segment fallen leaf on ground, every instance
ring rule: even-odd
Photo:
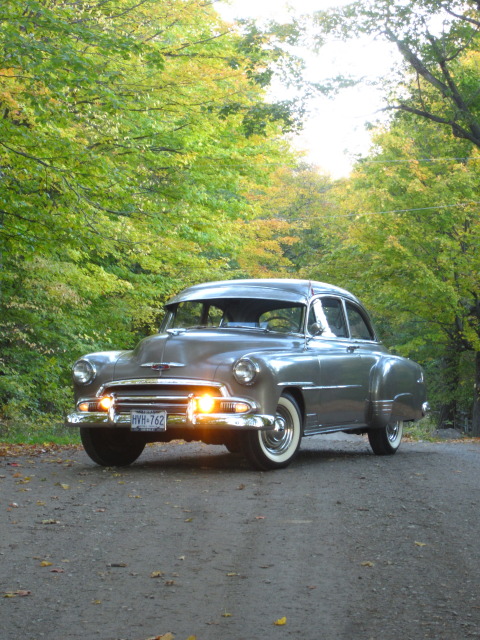
[[[282,617],[274,622],[274,625],[278,626],[282,626],[286,624],[287,620],[287,618],[286,617]]]
[[[361,562],[361,566],[370,567],[371,567],[375,566],[373,562],[369,561],[363,561],[365,562]]]
[[[163,572],[161,571],[153,571],[150,575],[151,578],[157,578],[163,576]]]
[[[41,568],[42,567],[46,567],[54,565],[52,564],[54,563],[45,560],[40,563]]]
[[[421,547],[427,546],[426,545],[426,543],[415,541],[415,545]]]
[[[36,444],[12,444],[0,443],[0,457],[36,456],[49,452],[73,450],[79,450],[82,445],[68,445],[46,444],[44,443],[40,445]],[[21,466],[17,463],[7,463],[12,466]]]
[[[17,590],[13,592],[5,592],[3,597],[6,598],[24,597],[31,595],[31,591],[27,590]]]

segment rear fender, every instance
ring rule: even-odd
[[[419,365],[410,360],[395,356],[389,356],[381,359],[371,371],[370,390],[367,406],[366,422],[370,426],[376,428],[382,428],[397,421],[410,421],[419,420],[423,415],[422,409],[426,399],[426,395],[423,372]]]

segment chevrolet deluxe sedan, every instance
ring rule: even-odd
[[[310,280],[263,280],[237,280],[200,284],[186,289],[166,303],[166,313],[158,334],[143,339],[134,350],[91,353],[78,360],[73,367],[76,411],[68,416],[67,423],[79,427],[83,446],[93,462],[106,466],[127,465],[136,460],[148,442],[163,442],[178,439],[224,445],[229,451],[243,454],[257,470],[284,468],[294,459],[303,437],[339,431],[366,435],[375,455],[393,455],[400,445],[404,423],[421,419],[428,408],[422,367],[412,361],[389,353],[377,338],[368,315],[357,298],[341,288]]]

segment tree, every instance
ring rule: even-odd
[[[478,84],[458,77],[459,67],[465,69],[461,62],[470,54],[478,54],[480,22],[480,3],[476,0],[456,0],[447,2],[442,0],[410,0],[400,3],[390,0],[360,0],[333,11],[323,11],[316,14],[317,37],[321,42],[326,34],[346,38],[352,38],[364,34],[373,37],[381,37],[395,44],[404,60],[403,78],[407,73],[407,81],[395,79],[388,100],[390,110],[400,110],[443,125],[449,128],[455,136],[469,141],[480,148],[480,109]],[[475,76],[478,77],[478,58],[477,56]]]
[[[433,207],[440,204],[431,229],[425,220],[421,226],[412,226],[422,239],[429,231],[438,264],[429,263],[423,250],[412,251],[408,232],[398,231],[399,217],[382,216],[383,231],[367,219],[360,225],[364,242],[369,229],[387,244],[377,243],[378,258],[372,251],[374,244],[364,243],[363,248],[369,247],[368,256],[378,266],[379,258],[383,261],[380,271],[395,291],[396,272],[403,274],[398,299],[406,299],[409,281],[415,282],[414,265],[437,293],[436,304],[431,295],[426,296],[436,315],[436,322],[428,313],[421,316],[431,327],[448,317],[447,326],[443,325],[443,361],[446,365],[443,383],[450,400],[441,413],[445,422],[452,419],[461,382],[459,352],[474,353],[476,365],[473,405],[473,430],[480,435],[480,414],[479,291],[477,278],[470,276],[478,244],[478,207],[475,192],[478,181],[477,155],[471,150],[480,148],[480,95],[478,91],[480,72],[479,38],[480,20],[480,2],[472,0],[447,2],[440,0],[408,0],[404,2],[359,0],[337,10],[316,13],[317,37],[320,43],[328,34],[347,39],[363,35],[382,38],[395,44],[403,59],[403,67],[386,82],[386,111],[406,116],[391,120],[392,135],[402,135],[413,142],[414,159],[441,157],[447,148],[452,158],[460,158],[451,175],[435,164],[423,182],[412,171],[414,160],[402,170],[384,167],[383,172],[361,168],[358,175],[347,185],[351,188],[350,205],[363,194],[362,181],[369,174],[371,196],[360,200],[360,207],[371,211],[410,210],[422,199]],[[403,251],[406,261],[397,271],[389,269],[395,255],[400,256]],[[433,124],[443,127],[444,132],[463,142],[459,145],[442,138]],[[451,201],[465,204],[455,210],[448,208]],[[442,191],[440,181],[450,186],[447,192]],[[387,143],[384,136],[380,141],[381,152]],[[385,190],[385,179],[390,175],[390,186]],[[382,246],[388,246],[391,252],[386,256]],[[332,83],[337,89],[345,79]],[[475,160],[467,165],[462,158]],[[430,143],[425,135],[433,135]],[[420,173],[427,170],[422,163]],[[414,184],[420,188],[414,193]],[[462,179],[468,174],[467,183]]]
[[[135,4],[122,0],[97,0],[89,3],[64,0],[5,0],[0,8],[0,248],[2,257],[0,315],[0,414],[11,419],[30,412],[60,412],[68,407],[69,364],[84,351],[131,346],[140,332],[153,329],[163,300],[184,285],[229,274],[242,244],[234,235],[238,220],[249,220],[255,211],[245,195],[267,180],[270,164],[288,156],[281,135],[295,124],[295,113],[285,104],[269,106],[264,97],[270,76],[269,65],[281,63],[277,35],[261,33],[247,25],[240,31],[222,23],[210,3],[202,0],[141,0]]]
[[[480,220],[477,194],[480,165],[480,154],[466,143],[460,144],[447,135],[435,124],[423,124],[421,130],[410,117],[402,117],[374,137],[375,151],[357,166],[351,178],[330,194],[337,197],[338,228],[343,237],[324,257],[337,282],[353,290],[366,300],[380,322],[381,335],[398,351],[421,361],[427,369],[433,403],[438,412],[440,426],[449,426],[459,423],[459,410],[465,410],[473,420],[473,433],[478,434],[478,394],[472,394],[475,365],[480,349],[480,325],[478,311],[480,292],[478,247],[480,240]]]
[[[243,232],[248,240],[249,251],[243,256],[239,256],[239,263],[244,269],[244,275],[248,274],[252,259],[257,263],[254,274],[259,277],[267,277],[272,274],[282,277],[288,277],[297,272],[305,262],[309,262],[313,248],[312,236],[315,220],[325,220],[324,216],[329,207],[328,192],[332,185],[330,178],[319,173],[316,167],[297,160],[296,164],[280,164],[271,175],[268,183],[248,193],[248,199],[256,208],[255,219]]]

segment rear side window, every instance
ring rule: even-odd
[[[348,320],[350,327],[350,333],[352,338],[366,340],[374,340],[373,332],[366,319],[357,307],[347,302],[346,305]]]

